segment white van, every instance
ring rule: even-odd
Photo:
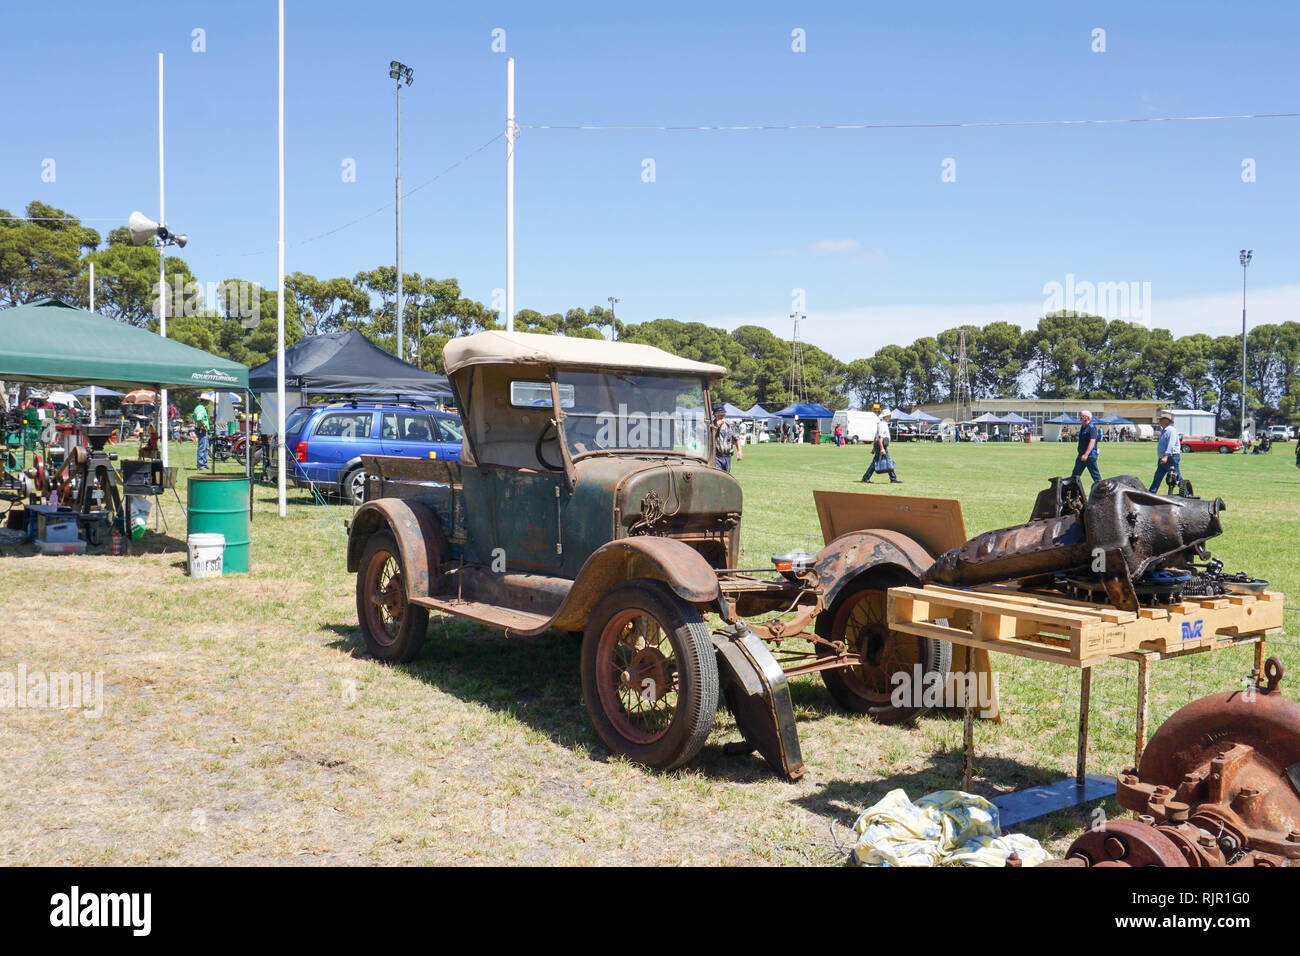
[[[53,391],[47,396],[47,400],[56,405],[63,406],[70,409],[75,412],[85,412],[84,408],[77,397],[68,392]]]
[[[842,425],[846,442],[855,444],[873,442],[877,431],[879,419],[875,412],[849,409],[834,412],[831,429],[833,438],[834,425]]]

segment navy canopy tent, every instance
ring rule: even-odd
[[[1014,412],[1009,412],[1000,420],[1003,422],[1009,424],[1020,425],[1031,424],[1030,420],[1023,417]]]
[[[747,415],[753,419],[763,419],[776,417],[769,412],[760,405],[756,404],[748,410]]]
[[[931,424],[941,422],[942,418],[930,414],[918,409],[911,414],[911,420],[913,421]]]
[[[369,395],[399,395],[407,397],[448,397],[452,394],[445,376],[416,367],[399,359],[372,342],[356,330],[306,337],[285,350],[285,386],[287,391],[310,394]],[[249,371],[249,388],[258,393],[274,392],[276,388],[277,360],[273,358]]]
[[[1081,424],[1081,420],[1064,413],[1054,418],[1046,421],[1043,424],[1056,425],[1062,425],[1075,426]]]

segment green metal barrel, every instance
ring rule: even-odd
[[[200,533],[219,533],[224,535],[223,573],[248,572],[250,565],[250,518],[248,505],[250,493],[249,479],[239,475],[205,475],[190,476],[188,480],[188,515],[187,534]]]

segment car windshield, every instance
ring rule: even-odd
[[[593,454],[675,454],[707,460],[709,455],[709,425],[705,410],[704,384],[701,379],[681,376],[598,372],[561,371],[557,374],[561,386],[573,387],[573,402],[564,408],[563,430],[570,454],[574,459]]]

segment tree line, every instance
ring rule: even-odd
[[[1240,336],[1172,335],[1168,330],[1076,312],[1056,312],[1033,318],[1028,328],[1005,322],[961,326],[902,345],[885,345],[872,355],[844,362],[813,346],[803,345],[807,399],[833,408],[878,403],[895,407],[951,403],[962,393],[974,398],[1117,399],[1153,398],[1164,403],[1214,410],[1221,430],[1233,430],[1243,387],[1258,425],[1297,421],[1300,401],[1300,322],[1258,325],[1247,335],[1248,359],[1243,377]],[[97,312],[155,331],[158,325],[158,261],[155,247],[131,245],[125,226],[103,237],[60,209],[32,201],[21,219],[0,208],[0,309],[51,296],[86,307],[90,263],[95,263]],[[655,345],[682,356],[725,366],[729,370],[718,397],[745,408],[757,403],[774,410],[788,403],[792,343],[757,325],[729,330],[667,318],[626,325],[598,305],[548,314],[525,308],[515,315],[517,330],[597,338],[615,329],[618,339]],[[236,276],[215,283],[215,307],[182,257],[166,257],[168,336],[252,367],[275,354],[276,292]],[[387,350],[396,352],[396,269],[381,265],[348,277],[320,278],[299,271],[286,276],[286,340],[290,344],[305,336],[355,328]],[[404,325],[410,362],[441,372],[443,344],[452,337],[504,327],[498,311],[463,295],[456,279],[403,273]],[[962,335],[965,339],[967,381],[960,381]]]

